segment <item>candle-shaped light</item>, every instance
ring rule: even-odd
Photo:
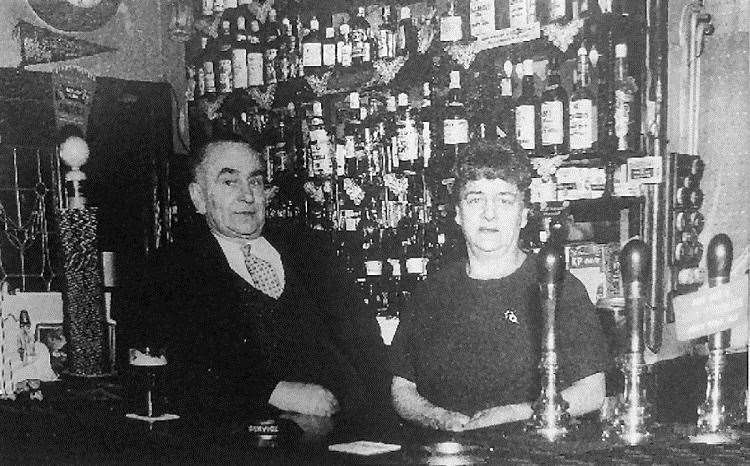
[[[556,383],[557,361],[555,323],[558,298],[561,293],[565,269],[565,261],[563,249],[559,244],[549,243],[539,251],[537,259],[537,274],[544,325],[544,331],[542,338],[541,359],[539,364],[541,379],[541,394],[533,406],[534,413],[527,428],[549,441],[554,441],[565,436],[568,432],[569,416],[567,409],[567,403],[558,392]]]
[[[705,400],[698,408],[697,434],[689,439],[694,443],[701,443],[720,444],[736,442],[738,437],[736,432],[730,428],[726,416],[724,401],[723,375],[726,364],[726,351],[730,344],[731,331],[727,329],[708,336],[708,345],[709,353],[705,368],[707,378]],[[733,256],[732,242],[726,234],[718,234],[711,239],[707,252],[707,259],[708,285],[712,288],[729,282]]]
[[[624,378],[624,392],[617,403],[614,416],[609,426],[604,429],[603,436],[630,445],[637,445],[650,436],[648,429],[650,415],[645,389],[641,380],[645,363],[643,353],[644,348],[643,327],[644,304],[646,303],[646,295],[650,282],[650,266],[651,260],[649,246],[641,240],[633,239],[624,246],[619,257],[625,299],[626,325],[628,342],[627,353],[618,358],[618,364]]]
[[[67,207],[71,209],[84,209],[86,204],[86,199],[83,193],[83,183],[86,179],[85,173],[79,168],[87,162],[89,155],[89,148],[85,140],[78,136],[70,136],[60,145],[59,152],[60,157],[71,169],[65,176],[68,205]]]

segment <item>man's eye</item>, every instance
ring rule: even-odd
[[[236,184],[238,180],[234,179],[226,179],[222,182],[227,186],[232,186]]]
[[[500,201],[503,206],[509,206],[513,204],[514,200],[511,198],[501,198]]]
[[[469,197],[471,198],[467,198],[467,203],[473,205],[474,205],[478,204],[481,200],[481,198],[477,197]]]

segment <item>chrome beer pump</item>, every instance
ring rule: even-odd
[[[708,336],[708,343],[709,355],[705,366],[707,378],[707,382],[704,402],[698,407],[697,434],[689,439],[694,443],[724,444],[737,442],[738,438],[737,432],[729,427],[726,419],[723,388],[723,376],[726,363],[725,356],[730,344],[731,330],[724,330]],[[733,256],[733,249],[731,239],[725,234],[718,234],[710,241],[707,252],[708,287],[715,287],[729,282]]]
[[[526,428],[550,441],[554,441],[563,437],[567,434],[570,420],[567,403],[557,391],[557,361],[555,325],[555,318],[558,295],[561,291],[565,268],[563,249],[559,245],[549,244],[541,249],[538,256],[537,271],[544,322],[544,332],[542,336],[542,353],[539,367],[541,372],[541,391],[540,396],[533,406],[534,413]]]
[[[603,437],[630,445],[638,444],[651,435],[648,431],[650,416],[645,387],[642,384],[642,377],[645,366],[644,355],[644,342],[642,336],[644,306],[647,301],[646,292],[649,286],[650,260],[648,244],[635,238],[626,244],[620,253],[620,268],[622,276],[625,300],[628,346],[625,354],[618,357],[618,365],[624,376],[624,392],[615,407],[613,418],[603,431]]]

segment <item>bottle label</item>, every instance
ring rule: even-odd
[[[397,43],[397,47],[399,51],[405,51],[406,49],[406,31],[404,25],[400,25],[398,31]]]
[[[400,276],[401,274],[401,265],[399,259],[387,259],[387,260],[392,267],[392,276]]]
[[[528,0],[509,0],[509,10],[510,28],[521,28],[526,26],[529,22],[529,4]]]
[[[570,150],[586,150],[592,147],[595,140],[593,136],[596,129],[595,108],[591,99],[579,99],[570,103]]]
[[[447,42],[460,41],[462,38],[462,20],[460,16],[454,16],[445,16],[440,18],[440,41]]]
[[[512,88],[512,82],[510,78],[503,78],[501,81],[501,95],[504,96],[512,96],[513,91]]]
[[[205,95],[206,91],[205,70],[202,66],[198,68],[196,75],[196,95],[200,97]]]
[[[341,63],[343,67],[352,67],[352,43],[344,43],[342,49],[342,56]]]
[[[215,78],[214,65],[212,61],[207,61],[203,63],[204,74],[205,92],[210,93],[216,92],[215,82]]]
[[[549,19],[553,21],[556,20],[563,19],[566,15],[566,0],[550,0],[548,5]]]
[[[468,143],[469,138],[468,137],[469,129],[468,120],[461,118],[457,118],[453,119],[448,119],[444,120],[444,143],[453,145],[457,144]]]
[[[399,127],[397,131],[398,135],[397,140],[397,145],[398,157],[400,161],[412,161],[418,159],[419,143],[419,136],[416,130],[412,124],[406,124]]]
[[[247,54],[247,58],[248,86],[261,86],[264,84],[263,79],[264,69],[263,58],[263,54],[258,52],[252,52]]]
[[[389,38],[390,31],[383,29],[378,31],[378,58],[389,58],[388,52],[388,48]]]
[[[365,264],[366,276],[378,276],[382,275],[382,261],[378,260],[366,260],[364,266]]]
[[[367,41],[363,43],[363,61],[364,63],[368,63],[372,61],[371,52],[371,45],[369,41]]]
[[[563,114],[563,103],[559,101],[551,101],[541,103],[541,137],[543,146],[562,144],[564,139]]]
[[[526,150],[535,150],[535,107],[532,105],[519,105],[516,109],[516,139],[521,147]]]
[[[243,48],[237,48],[232,51],[233,84],[234,88],[246,88],[248,75],[247,70],[247,51]]]
[[[205,16],[209,16],[213,15],[214,0],[202,0],[201,5],[202,3],[202,14]]]
[[[336,45],[331,43],[322,45],[322,62],[324,66],[331,67],[335,66],[336,62]]]
[[[267,49],[264,54],[264,80],[266,84],[272,84],[277,83],[278,80],[277,77],[276,60],[277,50],[275,49]]]
[[[418,274],[422,275],[426,274],[426,259],[421,257],[414,257],[412,258],[407,258],[405,262],[406,262],[406,272],[409,274]]]
[[[219,92],[224,93],[228,93],[232,91],[232,60],[228,58],[223,58],[218,61],[219,67]]]
[[[629,132],[629,127],[632,117],[632,107],[634,100],[634,96],[631,92],[627,92],[622,90],[615,90],[615,100],[614,119],[615,133],[618,139],[618,150],[625,150],[632,149],[629,145],[627,137]]]
[[[308,42],[303,44],[303,67],[320,67],[322,64],[322,44],[319,42]]]

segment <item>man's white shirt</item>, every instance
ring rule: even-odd
[[[218,235],[214,234],[214,236],[217,240],[231,269],[240,276],[247,282],[251,284],[250,274],[246,267],[244,254],[242,249],[245,244],[250,244],[252,254],[269,262],[278,276],[283,289],[285,282],[285,276],[280,254],[265,238],[261,237],[248,241],[242,243],[233,241]]]

